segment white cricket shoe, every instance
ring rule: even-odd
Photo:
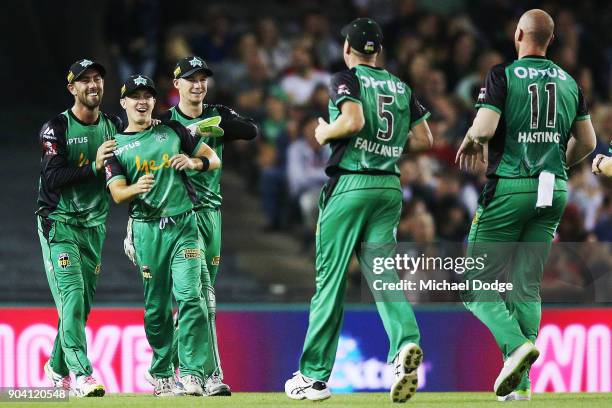
[[[90,376],[76,376],[76,384],[72,391],[72,395],[79,397],[101,397],[105,395],[105,389],[103,385],[97,382],[97,381],[93,376],[89,375]]]
[[[286,381],[285,386],[285,392],[287,396],[292,399],[299,400],[307,399],[313,401],[324,400],[331,397],[331,393],[325,382],[312,379],[303,375],[298,371],[294,373],[292,378]]]
[[[395,379],[390,390],[390,397],[392,402],[403,403],[410,399],[416,392],[418,384],[417,370],[421,363],[423,358],[423,353],[420,347],[413,343],[409,343],[402,347],[393,362],[395,371]]]
[[[175,381],[173,377],[156,377],[149,373],[149,371],[145,371],[145,377],[146,381],[154,387],[154,395],[157,397],[173,397],[177,395],[175,392],[176,385]]]
[[[70,375],[64,376],[53,371],[49,361],[47,361],[44,366],[44,372],[46,376],[53,384],[54,388],[61,389],[65,390],[69,392],[71,389],[71,379]]]
[[[531,366],[537,359],[539,355],[538,349],[530,342],[526,342],[515,350],[506,360],[503,367],[494,384],[494,390],[497,396],[506,396],[516,389],[520,382],[522,376]]]
[[[203,382],[199,377],[192,375],[186,375],[179,378],[181,379],[176,383],[175,393],[180,395],[204,396]]]
[[[497,399],[499,402],[520,401],[530,401],[531,399],[531,391],[529,390],[516,390],[505,396],[498,396]]]
[[[206,381],[204,385],[204,391],[206,396],[231,396],[231,391],[228,385],[223,383],[218,375],[211,375]]]

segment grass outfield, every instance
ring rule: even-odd
[[[75,406],[82,407],[128,407],[132,408],[169,407],[176,408],[197,406],[210,407],[260,407],[264,408],[289,407],[310,407],[313,403],[309,401],[296,401],[290,400],[282,393],[236,393],[230,397],[201,398],[195,397],[156,398],[151,395],[133,394],[110,394],[102,398],[71,399],[69,403],[64,402],[58,403],[47,402],[27,405],[48,408],[54,407],[63,408]],[[434,408],[449,407],[503,407],[500,402],[494,401],[494,393],[458,393],[425,392],[419,393],[405,404],[392,404],[387,393],[371,393],[339,394],[333,395],[331,399],[317,403],[317,407],[344,407],[357,408],[362,407],[399,406],[430,407]],[[612,393],[557,393],[555,394],[536,394],[530,403],[513,402],[511,406],[540,407],[552,407],[556,408],[571,407],[591,407],[595,408],[612,406]]]

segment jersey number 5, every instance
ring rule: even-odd
[[[379,117],[381,121],[385,122],[386,127],[385,131],[379,128],[377,134],[377,139],[384,141],[389,141],[393,136],[393,129],[394,117],[391,111],[385,109],[385,106],[390,105],[394,103],[394,97],[390,95],[379,94],[377,98],[377,112]]]
[[[556,83],[545,83],[545,89],[547,96],[547,107],[546,128],[554,128],[556,124],[556,112],[557,108],[556,99]],[[531,118],[530,129],[537,129],[539,121],[539,100],[538,87],[537,83],[533,83],[528,86],[528,91],[530,95]]]

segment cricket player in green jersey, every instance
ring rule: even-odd
[[[331,396],[327,383],[334,363],[343,317],[343,300],[346,287],[346,273],[353,251],[357,254],[364,274],[368,277],[368,262],[362,244],[395,244],[395,230],[399,222],[402,202],[397,162],[406,147],[412,151],[428,149],[432,144],[432,136],[426,121],[429,114],[419,102],[409,86],[385,70],[376,66],[376,57],[381,50],[382,32],[377,23],[369,18],[361,18],[352,22],[341,31],[344,38],[344,60],[348,69],[335,74],[331,80],[329,109],[330,124],[320,118],[314,137],[322,144],[331,143],[332,153],[326,171],[330,178],[322,190],[319,205],[320,210],[316,236],[316,292],[311,302],[308,328],[298,371],[285,384],[286,395],[293,399],[321,400]],[[395,364],[395,380],[389,393],[393,402],[406,402],[417,390],[417,369],[421,362],[423,354],[419,346],[420,334],[411,305],[404,301],[375,301],[389,339],[388,361]]]
[[[203,101],[207,94],[208,80],[213,74],[204,60],[196,56],[189,56],[177,62],[174,72],[174,86],[179,92],[180,99],[178,105],[165,112],[160,118],[163,122],[174,120],[191,129],[194,134],[202,136],[203,141],[215,151],[218,157],[222,159],[224,146],[235,140],[251,140],[257,136],[258,130],[252,119],[242,117],[228,107],[221,105],[204,104]],[[220,189],[221,169],[206,172],[186,171],[194,187],[197,198],[195,211],[201,239],[201,249],[203,254],[202,283],[203,296],[206,300],[209,318],[209,349],[206,355],[204,370],[206,378],[205,393],[209,396],[226,396],[231,395],[230,387],[224,384],[217,343],[216,324],[216,300],[214,286],[221,259],[220,253],[221,245],[221,215],[220,208],[222,199]],[[177,336],[175,342],[173,361],[177,362]]]
[[[208,171],[217,169],[221,163],[215,152],[198,138],[194,138],[186,128],[174,121],[152,127],[151,115],[155,102],[156,91],[152,80],[142,74],[129,77],[121,90],[121,104],[128,116],[128,128],[115,136],[117,147],[113,157],[107,161],[105,168],[107,185],[116,203],[130,202],[131,232],[135,249],[135,261],[141,272],[144,285],[145,309],[145,331],[153,352],[151,367],[147,374],[148,380],[155,383],[154,395],[159,396],[171,396],[176,394],[203,395],[203,367],[208,339],[207,312],[201,293],[201,255],[196,218],[193,209],[197,198],[184,170]],[[178,333],[180,382],[175,384],[172,360],[172,345],[174,328],[172,314],[172,294],[178,305],[179,329]]]
[[[108,195],[104,188],[103,162],[112,156],[115,144],[111,137],[123,128],[120,119],[103,114],[99,108],[103,97],[105,68],[100,64],[88,59],[81,59],[72,64],[67,75],[67,89],[74,97],[74,105],[44,124],[39,134],[42,152],[37,215],[38,231],[46,273],[59,316],[58,331],[49,360],[44,367],[45,374],[53,383],[55,387],[70,390],[77,396],[103,396],[106,390],[92,375],[93,370],[87,355],[85,326],[92,304],[101,267],[101,253],[105,235],[105,222],[108,212]],[[72,388],[70,371],[76,376],[76,385]]]
[[[494,385],[494,391],[501,401],[530,399],[529,369],[540,353],[534,345],[538,333],[541,317],[540,283],[552,240],[567,202],[567,169],[583,160],[595,147],[595,135],[584,97],[574,79],[560,67],[544,56],[553,37],[554,21],[545,11],[535,9],[527,12],[520,19],[515,34],[518,59],[509,64],[494,66],[489,72],[476,104],[478,112],[456,155],[462,169],[473,169],[483,158],[483,143],[488,145],[488,181],[483,190],[468,239],[468,256],[487,256],[486,267],[481,270],[470,270],[465,273],[465,280],[492,282],[507,267],[515,287],[503,301],[498,292],[469,290],[462,294],[466,307],[489,328],[504,356],[505,363]],[[505,243],[524,243],[511,245],[513,253],[507,252]]]

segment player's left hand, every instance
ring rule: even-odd
[[[157,119],[153,118],[151,122],[152,126],[156,126],[160,124],[161,124],[161,120],[159,119]]]
[[[171,167],[177,170],[183,170],[188,169],[193,170],[197,168],[196,161],[189,157],[184,154],[177,154],[170,159],[170,163]]]
[[[327,128],[330,126],[323,118],[319,117],[318,120],[318,125],[315,130],[315,137],[317,141],[320,145],[323,145],[327,143],[326,135],[327,131]]]
[[[466,135],[456,155],[455,163],[459,162],[459,169],[471,172],[476,172],[481,164],[485,164],[483,145],[479,144],[472,140]]]

